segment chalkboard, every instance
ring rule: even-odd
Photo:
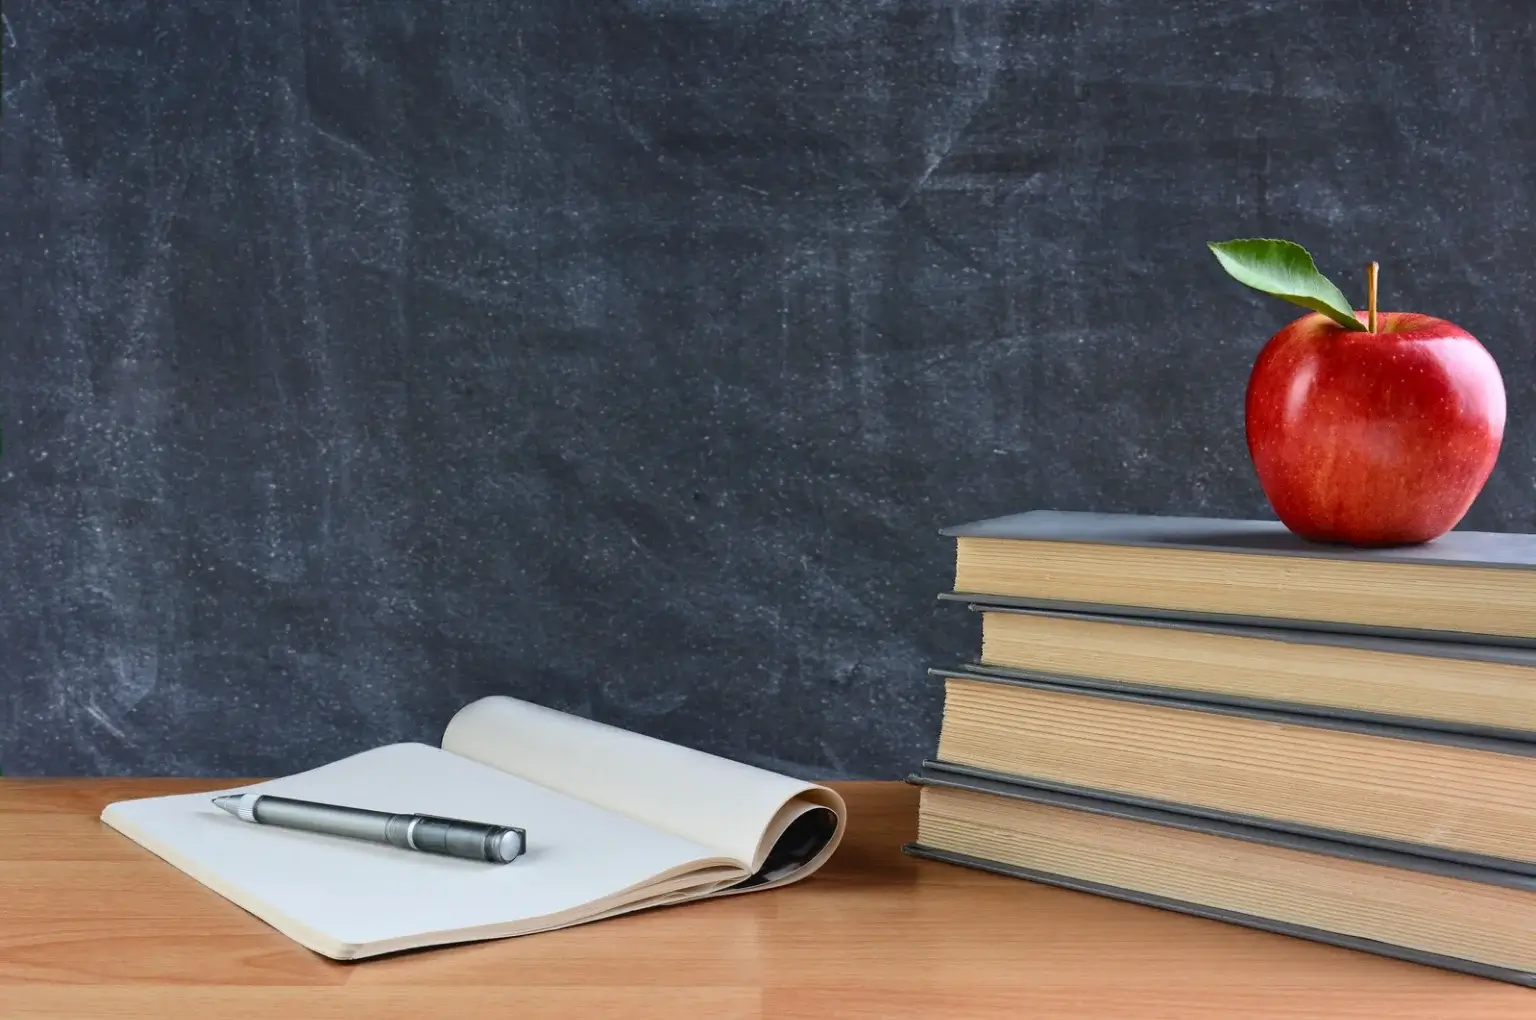
[[[1255,234],[1297,240],[1354,296],[1367,259],[1381,262],[1382,305],[1449,317],[1483,340],[1506,374],[1510,423],[1499,467],[1463,526],[1498,531],[1536,528],[1531,407],[1536,318],[1536,26],[1525,3],[1062,0],[1013,3],[518,2],[238,4],[20,1],[6,4],[0,234],[0,418],[6,441],[0,468],[0,765],[10,774],[270,775],[298,770],[390,740],[436,740],[454,709],[500,692],[805,776],[897,778],[932,749],[941,698],[925,667],[967,653],[977,638],[969,614],[934,599],[951,581],[946,524],[1037,507],[1255,517],[1267,513],[1243,446],[1242,388],[1262,341],[1299,312],[1222,275],[1205,242]]]

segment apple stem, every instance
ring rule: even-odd
[[[1368,263],[1366,268],[1367,278],[1367,291],[1368,331],[1374,334],[1377,330],[1377,293],[1379,265],[1375,261]]]

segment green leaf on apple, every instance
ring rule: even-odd
[[[1326,315],[1347,329],[1364,332],[1368,327],[1356,318],[1351,306],[1339,288],[1319,272],[1311,255],[1301,246],[1289,241],[1270,239],[1238,239],[1225,242],[1212,242],[1208,245],[1224,269],[1241,283]]]

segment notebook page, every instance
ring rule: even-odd
[[[439,942],[455,931],[516,923],[532,928],[571,912],[601,913],[607,901],[669,874],[728,864],[705,847],[423,744],[396,744],[375,749],[299,774],[238,789],[388,811],[425,813],[524,827],[528,835],[529,851],[512,864],[498,865],[406,851],[387,846],[242,822],[211,805],[215,792],[121,801],[108,807],[102,819],[252,913],[319,952],[350,957],[356,948],[396,940]]]
[[[808,872],[828,858],[841,839],[847,813],[841,797],[828,788],[506,696],[491,696],[471,703],[454,716],[444,733],[444,749],[670,831],[691,842],[704,845],[756,871],[779,834],[798,816],[818,806],[831,807],[839,817],[838,834],[804,871]]]

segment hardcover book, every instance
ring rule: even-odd
[[[937,757],[944,764],[1081,794],[1536,875],[1536,744],[1176,700],[988,674],[938,670],[946,691]]]
[[[1528,986],[1536,986],[1536,878],[1326,840],[957,773],[931,762],[909,779],[921,788],[918,837],[903,848],[910,855]]]
[[[1311,543],[1296,536],[1278,522],[1049,511],[1034,511],[944,529],[956,542],[956,570],[951,599],[1133,616],[1155,616],[1507,644],[1536,645],[1536,535],[1455,531],[1419,546],[1366,549]]]
[[[981,618],[981,653],[973,669],[1059,680],[1064,683],[1251,707],[1536,741],[1536,649],[1461,642],[1416,640],[1281,628],[1230,625],[1203,621],[1110,616],[1039,609],[972,605]]]

